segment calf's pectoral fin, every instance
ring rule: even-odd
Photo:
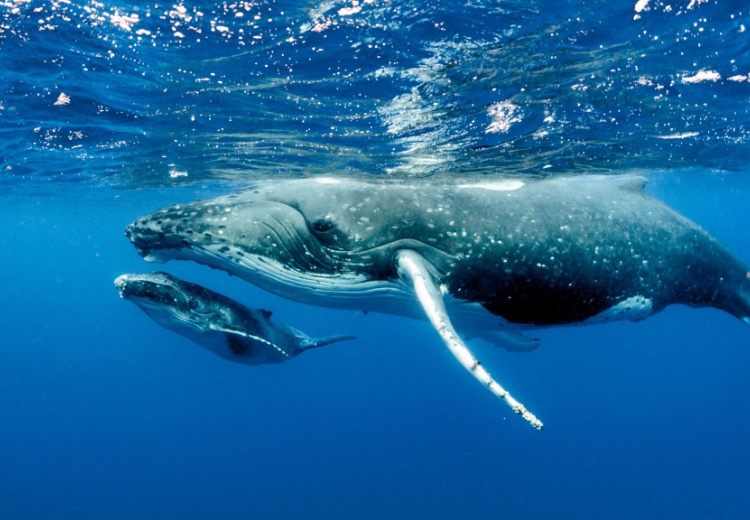
[[[212,327],[213,330],[226,333],[229,349],[236,355],[241,356],[247,354],[247,346],[245,343],[249,341],[251,343],[257,342],[268,348],[273,348],[285,357],[290,358],[292,357],[284,350],[274,343],[264,338],[241,331],[233,329],[221,327]]]
[[[500,384],[496,382],[473,355],[454,329],[447,314],[440,289],[433,275],[430,263],[415,251],[407,249],[396,251],[395,262],[399,276],[403,281],[413,287],[417,297],[428,318],[441,337],[448,348],[460,363],[479,381],[483,384],[493,393],[505,401],[515,412],[519,414],[537,429],[542,429],[543,425],[539,419],[511,396]]]

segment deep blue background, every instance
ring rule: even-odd
[[[316,350],[282,365],[251,367],[230,363],[159,327],[135,306],[119,299],[112,280],[123,272],[147,272],[156,267],[141,260],[122,233],[132,218],[168,203],[213,195],[226,188],[196,186],[171,190],[121,191],[109,189],[68,190],[56,197],[6,197],[0,211],[0,285],[3,297],[0,306],[0,518],[459,518],[736,518],[748,515],[750,392],[746,383],[750,360],[750,331],[746,325],[718,311],[673,307],[644,322],[539,331],[543,346],[525,355],[482,347],[478,353],[495,376],[545,422],[545,431],[534,431],[464,372],[426,323],[373,314],[340,312],[288,303],[216,271],[186,263],[168,263],[162,268],[257,307],[273,308],[276,318],[312,334],[355,333],[360,339]],[[695,172],[654,176],[648,189],[706,227],[749,260],[747,176]]]

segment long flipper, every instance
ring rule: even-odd
[[[420,255],[412,250],[405,249],[396,252],[396,263],[400,277],[405,281],[412,284],[418,299],[431,323],[440,335],[447,347],[456,358],[470,373],[493,393],[505,401],[516,413],[521,415],[535,428],[542,429],[543,425],[541,421],[508,393],[500,384],[496,382],[473,355],[454,329],[447,314],[440,289],[430,271],[430,264]]]

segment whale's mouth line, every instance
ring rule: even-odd
[[[123,299],[130,301],[139,307],[158,323],[168,328],[177,323],[182,327],[203,333],[206,329],[203,323],[210,323],[214,313],[202,311],[189,305],[191,297],[184,292],[179,284],[168,278],[153,279],[155,275],[162,275],[171,276],[166,273],[157,272],[150,275],[146,274],[127,274],[119,276],[115,281],[115,285]]]
[[[151,306],[167,306],[181,310],[188,305],[186,300],[179,286],[168,278],[154,279],[154,275],[163,275],[166,273],[156,272],[150,275],[125,274],[118,277],[115,281],[115,286],[118,290],[120,298],[130,300],[137,300]]]
[[[329,275],[335,277],[341,276],[348,272],[366,270],[372,270],[375,259],[386,251],[388,258],[383,258],[382,265],[390,265],[392,256],[396,250],[403,247],[400,240],[359,250],[348,250],[340,248],[331,247],[320,242],[307,228],[300,230],[292,222],[280,220],[277,216],[270,216],[261,223],[272,235],[277,244],[283,245],[284,249],[295,264],[286,267],[302,273],[312,273],[316,277]],[[429,247],[425,244],[418,242],[422,249]],[[299,212],[294,207],[288,206],[293,210]],[[410,244],[418,241],[408,240]],[[371,254],[372,258],[363,258]],[[300,214],[306,223],[305,216]],[[278,259],[282,264],[284,259]]]
[[[382,312],[395,309],[400,309],[397,314],[419,318],[420,314],[413,311],[413,300],[409,291],[397,280],[372,279],[356,271],[348,271],[326,272],[320,269],[313,271],[301,271],[271,257],[254,254],[245,254],[241,257],[233,258],[213,248],[198,248],[190,250],[190,257],[182,256],[178,260],[193,261],[210,267],[220,269],[240,278],[261,289],[291,300],[318,306],[324,301],[324,307]]]

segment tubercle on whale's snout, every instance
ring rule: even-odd
[[[125,229],[125,235],[128,239],[134,246],[140,255],[142,256],[146,255],[144,246],[146,245],[146,241],[143,239],[145,228],[140,230],[136,229],[135,222],[128,225]]]
[[[149,262],[164,263],[172,256],[168,252],[178,251],[186,248],[190,246],[190,242],[177,233],[171,233],[160,226],[161,222],[154,223],[151,219],[143,218],[128,225],[125,230],[125,235],[130,241],[136,249],[139,255]]]
[[[119,297],[123,299],[126,297],[124,293],[128,279],[128,275],[120,275],[114,280],[114,284],[118,292]]]

